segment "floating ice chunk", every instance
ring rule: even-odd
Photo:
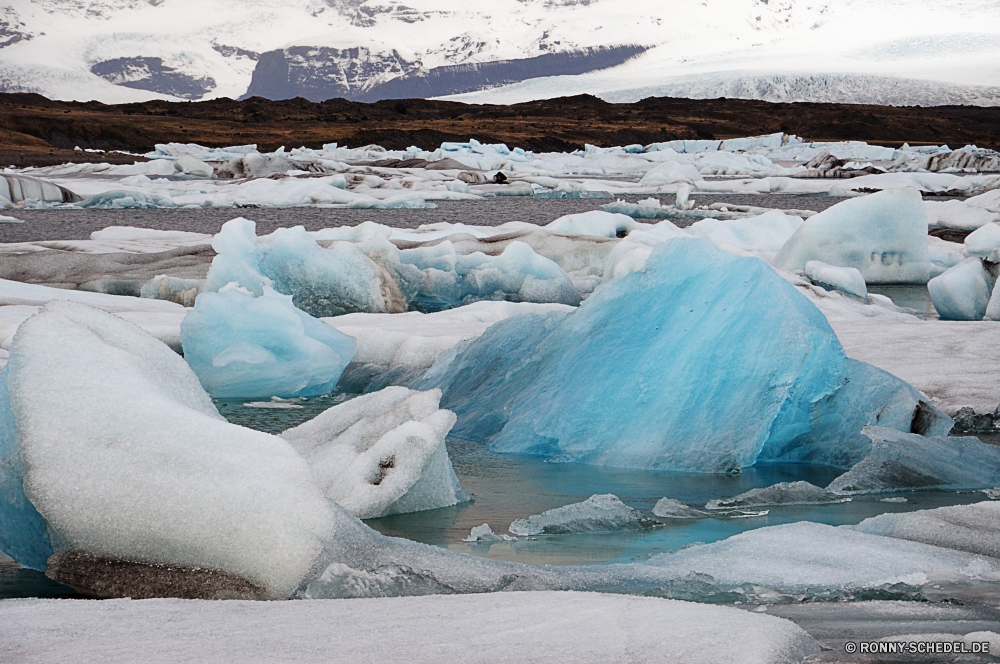
[[[402,387],[389,387],[377,392],[360,396],[325,411],[314,419],[281,434],[309,463],[316,481],[325,494],[359,518],[370,518],[447,507],[470,499],[460,486],[445,446],[445,438],[455,421],[454,413],[437,408],[441,391],[415,392]]]
[[[910,430],[921,396],[901,381],[864,363],[848,361],[822,313],[760,259],[734,257],[703,239],[677,239],[657,246],[643,270],[605,284],[566,318],[519,317],[493,326],[473,342],[437,362],[420,381],[423,388],[440,387],[445,391],[444,405],[460,416],[455,435],[475,440],[490,440],[494,452],[538,454],[555,460],[641,468],[723,472],[749,465],[760,459],[822,463],[848,468],[867,454],[871,442],[859,433],[862,426],[876,423]],[[928,406],[928,427],[950,427],[952,421]]]
[[[54,302],[23,324],[11,349],[11,361],[3,372],[10,398],[3,428],[16,436],[16,449],[23,461],[23,478],[5,476],[4,483],[21,480],[51,539],[23,541],[10,554],[31,545],[37,553],[48,545],[60,552],[84,554],[113,560],[217,570],[249,581],[267,598],[287,598],[306,575],[334,528],[331,507],[314,484],[307,464],[280,438],[229,424],[220,416],[185,361],[142,330],[114,316],[72,302]],[[31,533],[25,526],[4,533]],[[24,562],[38,566],[38,559],[28,555]]]
[[[161,208],[177,207],[171,197],[151,192],[116,190],[93,195],[79,203],[79,207],[100,209]]]
[[[1000,566],[996,560],[969,553],[808,522],[798,522],[748,531],[719,542],[691,547],[672,553],[655,556],[646,563],[668,576],[679,579],[691,574],[707,574],[717,583],[733,586],[749,583],[788,593],[798,593],[808,588],[813,592],[823,589],[868,588],[901,582],[922,585],[929,573],[947,571],[971,577],[994,573]]]
[[[866,519],[852,529],[862,532],[913,541],[970,553],[1000,558],[1000,502],[985,501],[979,503],[903,513],[889,513]]]
[[[512,537],[505,534],[496,535],[487,522],[483,524],[472,528],[469,536],[463,539],[462,541],[471,543],[480,542],[516,541],[516,537]]]
[[[203,290],[216,291],[232,281],[260,296],[265,284],[286,295],[292,295],[296,306],[313,316],[328,316],[360,311],[371,312],[394,312],[406,310],[406,304],[393,276],[350,243],[334,241],[326,250],[307,234],[303,227],[281,228],[268,236],[256,237],[254,222],[243,218],[227,221],[212,242],[217,253],[207,277]]]
[[[355,340],[296,308],[290,296],[283,295],[264,285],[262,297],[256,298],[236,288],[224,289],[218,293],[206,292],[198,296],[194,309],[190,310],[181,324],[181,339],[185,357],[207,391],[218,398],[280,396],[284,397],[321,395],[332,391],[356,349]]]
[[[544,229],[549,232],[567,235],[576,235],[593,236],[613,238],[625,236],[631,231],[639,227],[633,218],[627,215],[607,212],[599,210],[594,210],[589,212],[562,216],[546,225]]]
[[[912,188],[886,190],[872,195],[846,200],[806,220],[775,257],[773,265],[789,271],[802,270],[809,260],[819,260],[832,265],[858,268],[867,283],[927,283],[930,265],[927,247],[927,221],[920,193]]]
[[[208,164],[190,155],[180,155],[174,162],[174,167],[176,171],[183,174],[204,177],[212,177],[213,173],[213,168]]]
[[[799,505],[841,503],[850,501],[850,499],[825,489],[816,486],[804,481],[784,482],[761,488],[755,488],[731,498],[710,500],[706,505],[706,509],[713,510],[754,507],[766,505]]]
[[[812,282],[827,289],[836,290],[861,298],[867,297],[867,287],[865,280],[860,271],[852,267],[838,267],[829,265],[820,261],[807,261],[804,267],[805,274]]]
[[[667,161],[647,171],[639,182],[639,186],[654,186],[678,183],[691,183],[703,179],[702,174],[692,165],[675,161]]]
[[[928,284],[928,291],[935,308],[942,319],[955,320],[981,320],[986,314],[995,282],[997,269],[995,265],[977,257],[972,257],[947,270],[942,274],[930,280]]]
[[[657,517],[673,519],[693,519],[704,518],[710,516],[702,512],[674,499],[663,497],[653,506],[652,513]]]
[[[445,183],[445,186],[448,191],[469,194],[469,188],[467,183],[456,179]]]
[[[653,249],[656,245],[671,239],[680,237],[687,238],[692,237],[686,230],[682,230],[669,221],[665,220],[658,223],[650,229],[637,230],[632,232],[615,246],[610,253],[605,264],[603,276],[606,281],[637,271],[643,268]]]
[[[971,233],[965,238],[964,245],[965,253],[969,256],[988,257],[993,250],[1000,246],[1000,224],[994,223],[987,223]]]
[[[645,516],[637,510],[626,505],[613,494],[593,495],[585,501],[549,510],[526,519],[517,519],[508,527],[511,533],[518,536],[592,533],[647,529],[657,526],[658,522]]]
[[[468,255],[458,254],[448,239],[434,246],[400,251],[399,256],[402,263],[415,266],[426,274],[426,281],[416,296],[416,305],[428,309],[443,309],[486,299],[501,299],[517,302],[579,304],[581,298],[565,271],[552,261],[538,254],[526,243],[515,241],[510,243],[499,256],[491,256],[478,252]]]
[[[847,472],[834,480],[827,488],[837,493],[873,493],[911,489],[980,489],[1000,485],[1000,447],[985,444],[975,437],[955,437],[923,436],[880,427],[866,427],[862,432],[873,441],[871,453]]]

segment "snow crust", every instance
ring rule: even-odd
[[[0,605],[7,652],[21,662],[47,662],[56,659],[87,659],[111,662],[174,662],[181,658],[207,662],[235,658],[246,661],[324,660],[395,664],[417,661],[440,663],[472,659],[489,650],[491,660],[503,664],[552,662],[554,657],[589,664],[634,659],[682,664],[714,664],[739,661],[748,664],[794,664],[820,649],[816,641],[789,620],[729,608],[663,599],[574,592],[521,592],[302,602],[217,602],[170,600],[71,602],[52,600],[9,600]],[[41,644],[38,633],[55,623],[64,627]],[[483,622],[493,627],[483,632]]]
[[[445,447],[445,439],[455,420],[454,413],[438,408],[440,391],[417,392],[401,387],[389,387],[380,391],[360,396],[326,410],[315,418],[280,435],[309,462],[314,478],[327,497],[335,501],[359,518],[372,518],[450,506],[470,499],[460,486]]]
[[[264,284],[262,297],[255,297],[238,288],[225,288],[219,293],[206,292],[199,295],[194,306],[183,319],[180,329],[184,356],[209,394],[218,398],[286,397],[315,396],[332,392],[357,347],[355,340],[293,306],[292,296],[282,295]]]

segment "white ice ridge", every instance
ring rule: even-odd
[[[510,524],[509,531],[516,536],[574,534],[611,532],[642,529],[656,527],[657,521],[626,505],[617,497],[611,494],[593,495],[585,501],[545,511],[541,514],[515,520]]]
[[[885,514],[869,518],[852,528],[857,531],[918,542],[1000,559],[1000,502],[985,501],[978,503],[905,513]]]
[[[6,655],[25,664],[77,659],[127,664],[137,661],[170,664],[186,657],[190,661],[306,661],[377,662],[381,664],[438,663],[475,660],[486,650],[497,664],[543,664],[558,661],[598,664],[620,661],[663,662],[667,664],[718,664],[725,661],[746,664],[795,664],[821,648],[806,632],[788,620],[730,608],[664,599],[575,592],[516,592],[484,594],[303,602],[213,602],[181,600],[78,602],[51,600],[7,600],[0,604]],[[40,639],[52,624],[63,628]]]
[[[456,419],[452,412],[438,408],[440,391],[417,392],[401,387],[389,387],[380,391],[360,396],[325,411],[314,419],[280,434],[309,462],[315,481],[326,495],[359,518],[372,518],[450,506],[469,499],[455,475],[445,444],[445,439]]]
[[[298,585],[333,532],[332,510],[314,482],[307,463],[281,438],[229,424],[220,416],[185,361],[154,338],[121,319],[75,302],[53,302],[22,325],[11,347],[11,360],[1,375],[9,392],[9,410],[3,419],[5,445],[24,461],[24,477],[5,475],[6,489],[23,482],[24,492],[46,524],[45,533],[20,529],[3,535],[16,538],[3,549],[30,545],[144,563],[181,565],[219,570],[249,580],[269,598],[288,597]],[[37,558],[21,562],[37,567],[46,562]]]

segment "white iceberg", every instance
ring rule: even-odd
[[[693,508],[675,499],[668,498],[664,497],[657,501],[651,512],[657,517],[671,519],[693,519],[704,518],[710,515]]]
[[[240,288],[225,288],[218,293],[208,292],[199,295],[194,308],[188,311],[180,327],[184,356],[210,395],[219,398],[231,398],[315,396],[332,392],[356,348],[355,340],[293,306],[291,296],[283,295],[264,285],[262,297],[255,297]]]
[[[997,268],[995,264],[978,257],[971,257],[932,279],[928,283],[928,291],[935,308],[942,319],[955,320],[981,320],[986,316],[997,275]]]
[[[774,259],[773,264],[782,269],[792,271],[804,269],[806,262],[816,260],[840,267],[853,267],[859,270],[867,283],[926,283],[929,277],[930,263],[927,247],[927,221],[920,193],[912,188],[884,190],[871,195],[847,200],[807,219],[789,240]]]
[[[594,210],[589,212],[562,216],[544,226],[545,231],[567,235],[576,235],[606,237],[611,238],[624,236],[640,226],[633,218],[623,214],[611,213],[599,210]]]
[[[852,528],[860,532],[902,539],[1000,559],[1000,502],[985,501],[973,504],[954,506],[904,513],[888,513],[866,519]]]
[[[0,432],[7,463],[18,454],[23,464],[18,474],[3,473],[3,494],[16,496],[19,483],[45,526],[44,530],[9,501],[1,501],[5,553],[14,553],[21,563],[44,570],[46,550],[145,564],[207,568],[248,581],[266,598],[287,598],[305,577],[334,528],[331,508],[314,483],[306,462],[281,438],[231,425],[220,416],[184,359],[138,328],[114,316],[72,302],[54,302],[23,324],[11,348],[11,360],[1,375],[9,398],[7,413],[0,413]]]
[[[280,434],[309,462],[315,480],[327,497],[335,501],[359,518],[372,518],[451,506],[470,499],[460,486],[447,452],[445,439],[456,419],[453,413],[438,408],[440,391],[417,392],[401,387],[389,387],[380,391],[360,396],[325,411],[314,419]]]
[[[776,505],[800,505],[842,503],[851,500],[830,490],[821,488],[804,481],[778,483],[767,487],[755,488],[731,498],[721,499],[713,499],[706,504],[706,509],[717,510]]]
[[[593,495],[585,501],[545,511],[539,515],[514,520],[509,527],[509,532],[518,536],[572,534],[612,532],[652,528],[658,525],[657,521],[645,516],[637,510],[622,503],[620,499],[611,494]]]

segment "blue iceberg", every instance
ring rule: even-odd
[[[226,398],[315,396],[331,392],[356,351],[356,340],[294,307],[291,298],[264,285],[262,296],[257,298],[239,288],[227,288],[217,293],[209,292],[200,294],[193,309],[188,312],[181,324],[181,341],[185,357],[206,390],[214,397]]]
[[[442,388],[442,405],[459,415],[453,435],[490,442],[492,451],[541,455],[550,460],[636,468],[729,473],[759,461],[799,461],[848,468],[868,454],[872,443],[859,432],[867,424],[937,435],[947,433],[952,420],[921,400],[918,392],[894,376],[848,358],[822,313],[761,259],[732,256],[705,239],[678,239],[657,245],[643,270],[604,284],[573,313],[515,317],[492,326],[484,335],[441,356],[420,382],[419,389]]]

